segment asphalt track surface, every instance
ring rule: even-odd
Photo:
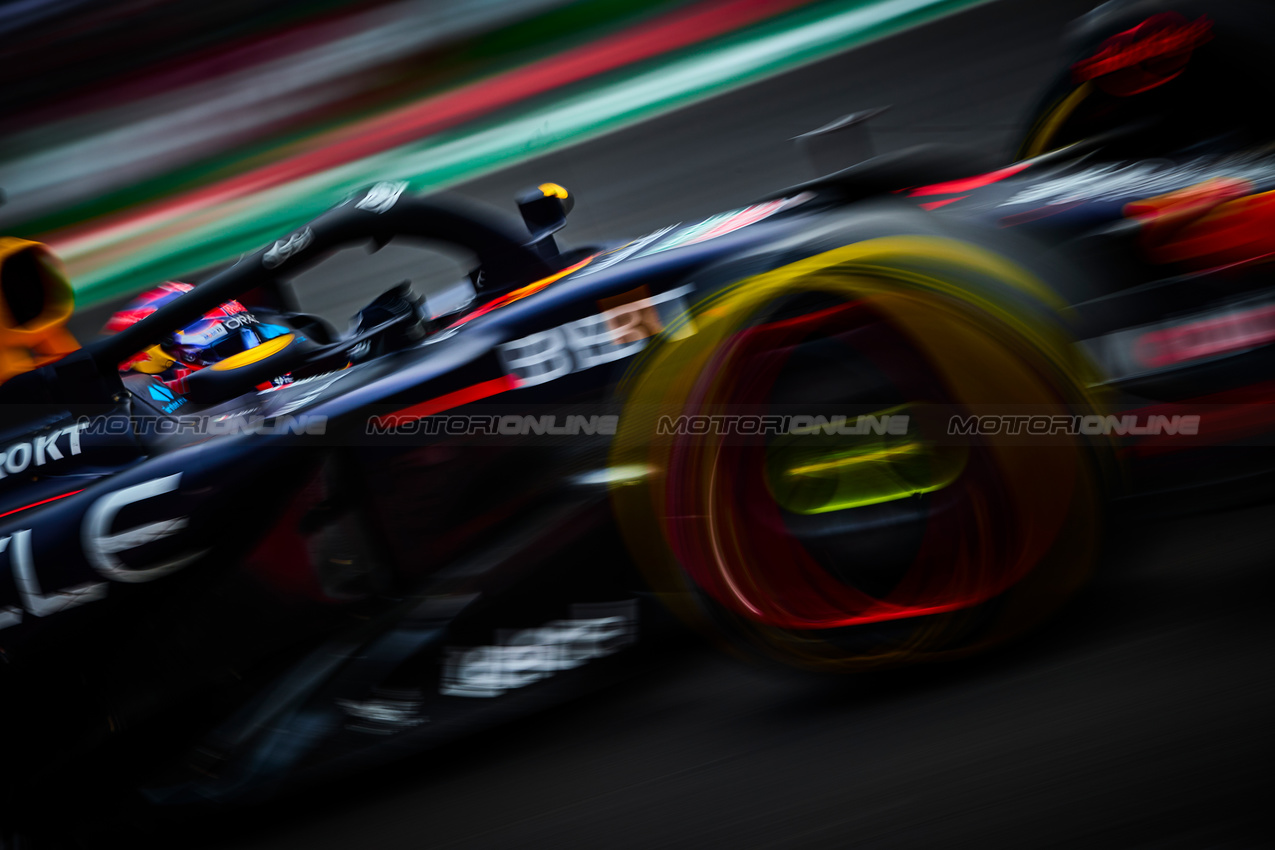
[[[1269,774],[1273,751],[1275,629],[1270,614],[1275,585],[1275,508],[1254,507],[1190,519],[1146,522],[1111,543],[1104,571],[1085,593],[1047,627],[1009,650],[960,664],[854,678],[829,679],[754,668],[693,640],[664,655],[642,676],[566,706],[248,817],[230,819],[204,837],[208,846],[244,848],[803,847],[1269,846]],[[976,145],[991,165],[1009,148],[1039,87],[1058,65],[1057,35],[1089,3],[1009,0],[994,3],[466,185],[458,193],[510,210],[515,191],[551,179],[569,187],[579,199],[566,235],[578,242],[637,235],[666,224],[700,218],[812,176],[787,139],[850,111],[889,104],[876,133],[882,152],[926,140]],[[391,247],[381,254],[341,256],[306,280],[302,301],[325,315],[343,319],[385,287],[407,277],[433,291],[409,256]]]

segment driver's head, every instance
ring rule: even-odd
[[[193,371],[213,364],[258,345],[286,330],[276,326],[262,323],[238,301],[230,301],[210,311],[197,321],[162,338],[158,344],[121,363],[120,370],[159,375],[173,369]],[[167,282],[135,299],[108,321],[104,332],[116,333],[147,317],[166,304],[193,288],[189,283]]]

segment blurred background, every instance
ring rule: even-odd
[[[9,201],[0,211],[0,230],[52,243],[66,262],[83,305],[225,261],[324,210],[355,189],[383,179],[407,180],[418,190],[443,188],[644,120],[804,64],[967,5],[971,0],[384,0],[372,2],[221,3],[194,12],[185,4],[155,0],[101,4],[63,0],[29,0],[0,5],[4,107],[0,112],[0,183]]]
[[[1057,39],[1066,23],[1092,6],[1090,0],[427,0],[178,3],[173,0],[10,0],[0,5],[0,188],[0,232],[49,241],[65,260],[84,310],[76,329],[91,334],[120,299],[170,277],[192,278],[272,239],[375,180],[408,180],[414,190],[446,189],[513,212],[516,191],[552,179],[578,197],[565,240],[619,239],[731,208],[813,175],[788,140],[855,109],[891,106],[874,124],[880,152],[927,140],[968,143],[992,164],[1005,159],[1040,89],[1062,63]],[[831,681],[753,669],[691,641],[639,679],[565,709],[420,757],[375,776],[227,821],[181,843],[225,847],[569,847],[1104,846],[1143,847],[1270,846],[1263,777],[1271,757],[1275,691],[1269,673],[1275,510],[1262,508],[1138,524],[1114,541],[1100,580],[1054,624],[1014,650],[952,667]],[[412,258],[389,249],[374,256],[341,257],[317,269],[300,293],[305,307],[340,320],[404,277],[430,292]]]

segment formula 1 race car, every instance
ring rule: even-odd
[[[550,182],[518,198],[524,230],[486,212],[408,194],[403,183],[381,183],[193,288],[170,290],[82,349],[65,332],[70,292],[39,245],[5,243],[0,369],[0,677],[7,814],[24,830],[61,830],[58,809],[118,813],[122,798],[168,807],[255,800],[311,780],[380,763],[556,702],[617,674],[669,623],[689,622],[755,655],[817,670],[856,670],[964,655],[1015,636],[1065,601],[1091,570],[1117,503],[1179,508],[1268,495],[1275,298],[1266,262],[1275,252],[1275,150],[1265,114],[1218,113],[1218,79],[1244,73],[1223,21],[1131,5],[1104,9],[1082,29],[1078,57],[1043,102],[1016,162],[971,177],[959,155],[928,147],[840,164],[863,146],[867,115],[850,116],[801,139],[826,175],[705,221],[668,227],[627,243],[563,249],[557,241],[573,199]],[[397,240],[442,244],[477,256],[470,302],[440,311],[402,285],[374,300],[344,333],[300,309],[289,279],[341,248]]]

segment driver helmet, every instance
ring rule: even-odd
[[[219,362],[287,332],[286,328],[261,322],[240,302],[231,300],[215,308],[190,325],[166,335],[157,344],[118,364],[120,371],[155,375],[175,389],[183,391],[182,380],[192,372]],[[136,323],[191,289],[192,285],[181,282],[166,282],[136,298],[123,309],[113,315],[104,329],[106,333],[116,333]]]

